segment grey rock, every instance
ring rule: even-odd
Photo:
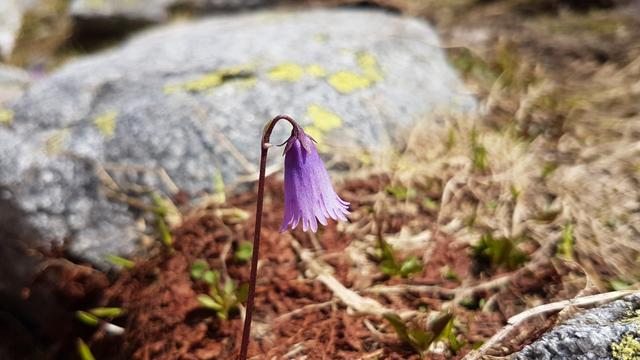
[[[21,0],[2,0],[0,3],[0,58],[8,57],[11,53],[15,44],[15,41],[21,27],[24,8]]]
[[[234,10],[266,5],[274,2],[276,0],[74,0],[71,4],[70,13],[74,18],[86,21],[93,21],[100,20],[102,25],[122,25],[123,22],[131,24],[139,23],[158,23],[168,20],[171,8],[178,7],[195,11],[215,11]]]
[[[109,19],[115,22],[124,19],[133,22],[161,22],[168,19],[168,8],[176,1],[172,0],[146,0],[142,1],[138,0],[74,0],[71,4],[70,13],[73,17],[91,21]]]
[[[631,334],[637,338],[639,328],[638,321],[630,321],[629,317],[637,317],[636,311],[640,306],[640,295],[632,295],[611,303],[585,312],[552,329],[535,342],[527,346],[512,357],[518,360],[532,359],[547,360],[586,360],[595,359],[602,360],[613,359],[611,351],[611,345],[620,341],[624,335]],[[636,354],[636,358],[640,358],[640,354]]]
[[[119,48],[70,63],[48,78],[34,84],[13,107],[14,121],[9,127],[0,127],[0,208],[7,212],[0,217],[0,233],[34,237],[50,243],[69,238],[71,253],[98,263],[109,253],[129,254],[136,249],[137,232],[135,224],[139,211],[114,198],[114,181],[118,186],[116,194],[134,195],[147,188],[170,195],[176,186],[195,195],[212,190],[215,174],[221,174],[227,186],[256,171],[259,152],[259,139],[264,123],[278,113],[287,113],[298,119],[321,144],[332,146],[333,153],[385,150],[385,146],[401,144],[403,131],[433,113],[473,111],[475,103],[447,62],[433,30],[422,21],[374,11],[350,10],[318,10],[307,12],[265,12],[179,24],[141,34]],[[273,135],[273,143],[284,141],[288,134],[287,126],[279,125]],[[272,150],[272,160],[281,165],[281,157]]]
[[[23,92],[31,81],[30,76],[27,72],[22,69],[0,64],[0,109],[6,104],[8,104],[16,100]],[[0,122],[2,122],[2,115],[0,115]]]

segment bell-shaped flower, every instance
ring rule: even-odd
[[[345,221],[349,213],[348,208],[349,203],[339,198],[333,187],[328,173],[318,153],[313,139],[306,135],[300,127],[294,127],[291,136],[287,141],[284,152],[285,159],[284,180],[285,207],[284,219],[279,231],[283,232],[289,228],[294,229],[300,222],[304,232],[310,229],[313,233],[317,231],[317,221],[326,226],[328,218]]]

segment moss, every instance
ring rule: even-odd
[[[10,126],[13,122],[14,117],[14,113],[13,110],[9,109],[4,109],[0,108],[0,125],[6,126]]]
[[[611,344],[611,353],[613,358],[617,360],[635,360],[640,359],[640,342],[633,333],[628,333],[623,336],[619,342]]]
[[[300,80],[304,74],[304,70],[302,66],[294,63],[285,63],[275,67],[268,72],[268,77],[273,80],[295,82]]]
[[[94,124],[104,137],[111,138],[115,133],[116,125],[116,121],[118,113],[117,111],[112,110],[98,116],[94,120]]]

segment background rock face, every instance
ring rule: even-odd
[[[227,185],[256,170],[261,130],[265,122],[278,113],[286,113],[301,121],[321,145],[331,144],[333,153],[351,149],[381,149],[396,142],[402,130],[435,111],[470,111],[475,104],[447,63],[433,30],[421,21],[371,11],[321,10],[296,13],[267,12],[179,24],[139,35],[120,48],[78,60],[32,86],[10,110],[12,115],[0,127],[0,209],[0,232],[51,241],[72,240],[71,250],[77,255],[100,263],[106,253],[128,254],[136,249],[135,212],[122,201],[113,199],[114,191],[135,194],[151,189],[171,194],[177,187],[192,193],[211,190],[214,176],[221,173]],[[274,133],[273,142],[286,140],[288,129],[283,125]]]
[[[162,22],[168,19],[171,7],[182,7],[186,9],[205,11],[232,10],[240,9],[265,5],[276,2],[273,0],[143,0],[74,0],[71,4],[70,14],[77,18],[85,20],[110,20],[114,22],[119,22],[123,20],[130,22]]]
[[[625,346],[633,345],[633,340],[638,345],[638,308],[640,308],[640,296],[634,295],[588,311],[566,322],[543,335],[541,339],[526,347],[514,356],[514,359],[522,360],[533,359],[547,360],[556,359],[579,360],[596,359],[600,360],[611,359],[623,359],[622,354]],[[616,354],[616,358],[612,356],[612,352]],[[624,340],[626,336],[632,337]]]

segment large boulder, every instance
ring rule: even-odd
[[[640,358],[640,299],[640,295],[636,294],[600,307],[585,312],[567,321],[545,334],[537,341],[527,346],[512,358],[519,360],[535,359],[544,360],[564,359],[569,360],[627,360]]]
[[[423,21],[374,11],[352,10],[318,10],[306,12],[269,12],[217,18],[165,27],[139,35],[121,47],[72,62],[49,77],[36,83],[10,108],[12,118],[0,127],[0,233],[13,238],[35,238],[47,242],[69,240],[71,253],[100,264],[106,254],[130,254],[138,248],[136,218],[145,211],[130,197],[155,192],[171,195],[178,188],[194,194],[210,191],[218,173],[229,186],[257,169],[260,133],[265,122],[275,115],[286,112],[302,122],[324,151],[331,145],[334,153],[381,150],[401,140],[401,132],[433,113],[472,111],[476,104],[447,62],[434,31]],[[273,136],[274,142],[286,139],[286,126],[280,125]]]

